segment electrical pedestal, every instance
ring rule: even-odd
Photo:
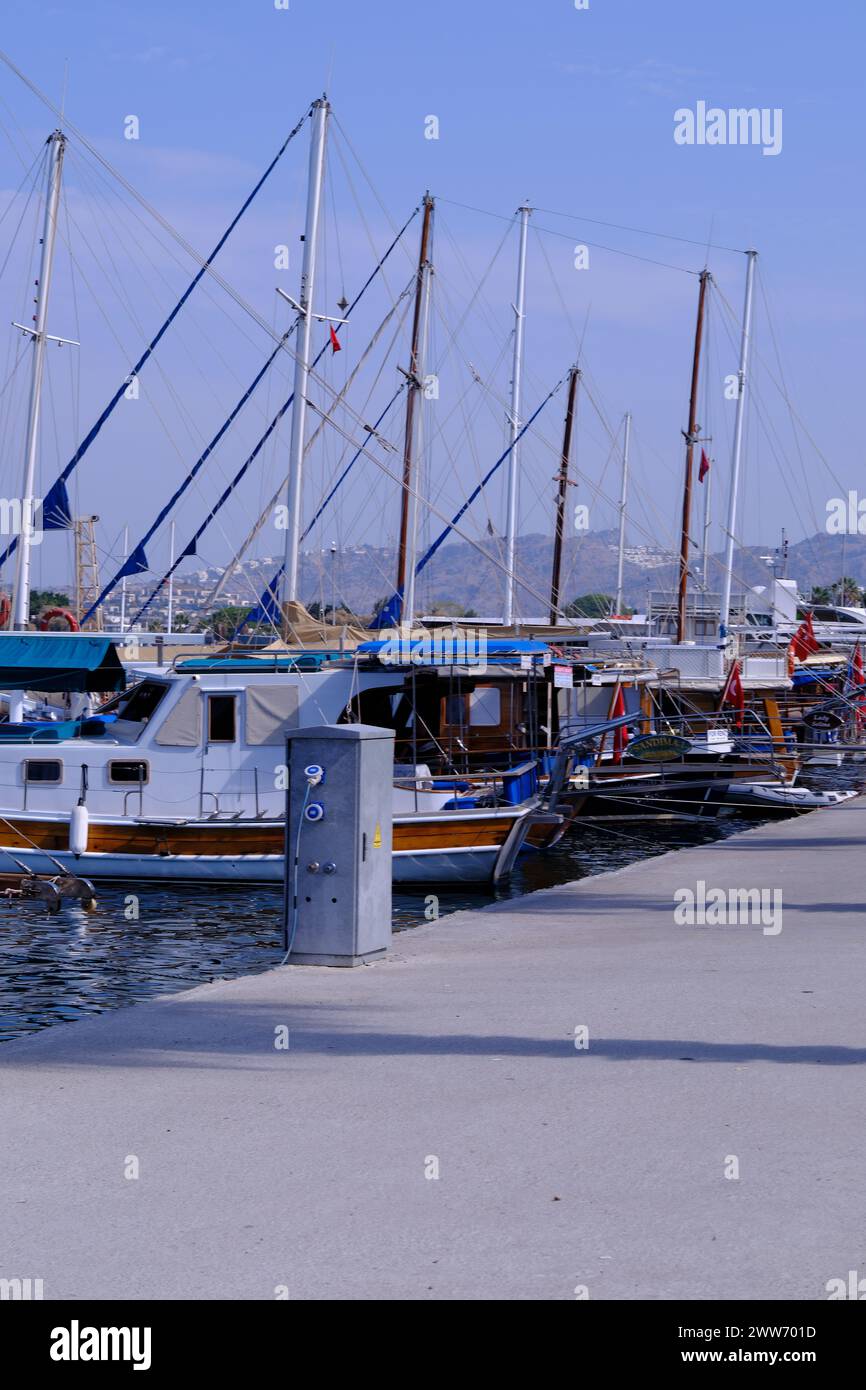
[[[391,942],[392,886],[392,842],[394,731],[361,724],[303,727],[287,735],[287,768],[285,935],[288,963],[353,967],[384,955]]]

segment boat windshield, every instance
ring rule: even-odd
[[[116,715],[118,719],[134,723],[147,724],[165,695],[168,687],[161,683],[149,680],[143,680],[100,706],[97,712],[101,715],[111,713]]]

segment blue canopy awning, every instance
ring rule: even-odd
[[[0,690],[29,690],[49,692],[107,692],[124,690],[126,683],[126,675],[112,639],[99,635],[53,633],[49,634],[2,634],[0,638]]]

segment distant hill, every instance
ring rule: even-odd
[[[501,538],[488,537],[479,548],[492,558],[486,563],[479,549],[461,541],[443,546],[419,578],[417,611],[434,611],[441,603],[451,612],[471,610],[484,617],[495,617],[501,612],[504,583]],[[301,564],[301,588],[305,602],[330,605],[334,593],[338,603],[364,615],[391,592],[396,571],[395,550],[364,546],[337,552],[305,552]],[[866,536],[839,537],[820,533],[790,546],[787,571],[807,597],[813,585],[830,585],[845,573],[866,586]],[[615,593],[617,563],[615,531],[586,533],[564,540],[561,604],[590,592]],[[544,615],[549,596],[552,559],[552,538],[535,534],[517,539],[517,569],[525,583],[518,588],[518,611],[527,618]],[[624,600],[631,608],[644,610],[649,590],[672,588],[677,575],[677,558],[659,547],[628,545],[624,570]],[[273,558],[254,561],[243,577],[233,576],[227,583],[219,603],[249,603],[251,590],[263,590],[281,562]],[[772,553],[773,546],[752,546],[736,553],[734,589],[766,583],[773,570],[760,556]],[[712,590],[721,587],[722,555],[711,557],[708,584]],[[196,585],[203,599],[220,574],[211,568],[199,576]],[[185,574],[180,582],[188,591],[194,576]]]

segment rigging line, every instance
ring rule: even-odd
[[[462,330],[464,325],[476,302],[481,296],[487,281],[494,268],[503,249],[511,234],[516,221],[510,220],[502,237],[462,314],[455,324],[453,331],[449,331],[449,340],[442,350],[442,354],[447,353],[452,342]],[[440,219],[440,230],[444,233],[462,265],[471,283],[472,276],[459,244],[446,224]],[[481,305],[490,326],[492,319],[489,309]],[[499,332],[499,324],[495,330]]]
[[[756,265],[757,276],[776,359],[777,366],[784,393],[783,399],[787,400],[789,396],[773,315],[771,313],[768,294],[764,277],[760,265]],[[800,435],[795,426],[793,414],[789,408],[788,416],[793,439],[807,492],[809,493],[808,473],[801,443]],[[816,533],[819,529],[817,515],[813,509],[813,519]],[[809,501],[811,507],[811,495]]]
[[[213,254],[205,260],[168,221],[99,151],[64,115],[64,130],[71,132],[75,137],[93,156],[169,234],[201,268],[205,271],[272,337],[268,324],[212,266]],[[13,62],[1,49],[0,59],[58,118],[62,115],[59,109]],[[287,146],[301,130],[312,110],[310,106],[287,137],[274,162],[279,159]],[[271,165],[263,178],[270,173]]]
[[[189,439],[190,447],[198,453],[204,447],[206,440],[203,430],[196,424],[181,395],[176,388],[170,376],[165,371],[159,358],[155,358],[155,368],[166,389]],[[210,374],[204,372],[191,348],[186,341],[185,334],[178,325],[175,331],[184,354],[190,361],[195,363],[198,374],[205,386],[206,392],[218,405],[222,406],[219,392],[215,389],[210,380]],[[121,284],[117,294],[122,303],[126,303],[127,292],[115,265],[110,246],[106,243],[100,226],[100,236],[103,242],[108,263],[112,265]],[[186,466],[181,449],[174,439],[157,411],[158,418],[169,435],[169,442],[175,451],[182,468]],[[226,361],[216,345],[212,343],[211,348],[234,381],[238,382],[238,375]],[[165,282],[165,278],[159,269],[153,263],[146,248],[135,237],[134,242],[159,277]],[[130,302],[125,304],[138,334],[141,330],[140,322]],[[199,325],[191,310],[187,310],[187,316],[191,318],[191,324],[207,339],[207,334]],[[265,423],[269,417],[269,412],[264,410],[256,399],[255,405],[260,418]],[[203,463],[219,442],[219,436],[210,444],[199,464]],[[267,368],[280,351],[281,343],[277,347],[263,370]],[[199,465],[187,477],[187,483],[192,483]],[[175,495],[175,502],[183,494],[183,486]],[[226,430],[231,423],[230,417],[221,433],[225,434]],[[208,294],[206,285],[201,292]],[[85,165],[89,177],[91,172]],[[260,351],[256,346],[256,357]],[[123,238],[118,231],[121,242]]]
[[[415,495],[424,507],[446,523],[446,528],[428,549],[416,566],[416,575],[426,566],[452,531],[490,562],[506,573],[508,568],[483,549],[482,545],[460,529],[457,523],[467,511],[493,475],[526,433],[549,402],[562,386],[565,378],[561,378],[541,402],[513,440],[492,466],[467,500],[451,519],[409,484],[409,491]],[[371,458],[382,471],[402,488],[406,486],[402,478],[383,461],[371,454]],[[516,582],[548,606],[548,598],[536,592],[529,583],[515,576]],[[311,401],[307,401],[310,408],[320,415],[325,414]],[[341,429],[334,421],[330,421],[332,428]],[[391,601],[402,596],[393,593]]]
[[[36,154],[30,166],[26,170],[21,182],[9,198],[8,204],[0,219],[0,228],[3,223],[15,204],[25,185],[30,178],[40,160],[45,158],[46,150],[40,149]],[[37,184],[38,179],[34,177],[28,197],[28,202]]]
[[[152,601],[161,586],[174,572],[184,558],[195,553],[195,545],[245,474],[293,401],[294,397],[293,391],[274,416],[252,452],[230,482],[186,548],[182,551],[145,604],[133,618],[133,622],[137,621]],[[414,209],[400,231],[396,235],[345,312],[345,318],[349,317],[398,244],[420,209],[420,203]],[[338,394],[315,373],[314,369],[326,352],[331,341],[327,338],[310,366],[310,377],[334,395]],[[119,576],[115,576],[115,584]]]
[[[124,201],[103,170],[87,158],[87,152],[72,146],[72,154],[76,168],[93,180],[96,191],[94,202],[101,210],[112,206],[115,198],[122,212],[132,219],[153,242],[159,252],[170,260],[172,264],[183,271],[187,269],[184,260],[171,244],[159,239],[157,231],[132,203]],[[177,292],[152,257],[144,248],[141,240],[124,226],[123,240],[132,238],[156,273],[173,294]],[[229,312],[221,297],[215,294],[212,286],[206,280],[200,292],[209,303],[228,318]],[[257,348],[258,343],[245,328],[239,327],[236,319],[230,319],[235,332],[242,332],[246,340]],[[271,332],[271,337],[276,339],[276,334]]]
[[[76,150],[74,164],[79,173],[82,187],[88,190],[93,204],[100,207],[101,215],[98,227],[98,233],[118,284],[114,287],[117,298],[132,322],[137,343],[145,334],[145,329],[132,305],[125,279],[119,272],[102,224],[102,220],[112,229],[115,245],[130,244],[174,299],[177,291],[133,228],[117,215],[114,205],[103,199],[96,178],[105,181],[101,171],[92,167]],[[204,283],[201,292],[208,302],[228,319],[234,334],[241,333],[257,354],[260,350],[259,342],[232,318],[222,298],[214,295],[209,285]],[[207,334],[201,327],[192,309],[188,308],[185,316],[196,330],[203,333],[221,363],[237,384],[241,384],[238,375],[228,363],[214,341],[213,334]],[[220,397],[208,374],[199,368],[199,374],[216,401]],[[178,325],[175,329],[183,354],[192,356]],[[150,236],[151,230],[133,208],[129,210],[139,224]],[[157,312],[161,311],[160,301],[155,290],[149,291]],[[165,248],[175,265],[181,266],[180,258],[169,248]],[[72,220],[83,242],[88,240],[78,221]],[[157,246],[161,252],[164,247],[157,240]]]
[[[371,438],[361,444],[330,490],[301,536],[301,542],[309,535],[331,500],[354,465],[367,448],[379,427],[406,388],[406,383],[402,382],[399,386],[389,402],[371,427]],[[258,612],[265,614],[265,604],[269,597],[274,606],[278,604],[278,587],[285,570],[285,561],[279,568],[263,592],[259,603],[248,613],[240,626],[244,626],[254,619],[252,615]],[[323,423],[334,423],[324,416]]]
[[[568,220],[582,222],[659,238],[710,249],[745,255],[748,252],[740,248],[736,248],[689,238],[678,235],[661,232],[614,223],[586,216],[582,214],[569,214],[546,208],[538,207],[536,211]]]
[[[393,233],[394,227],[394,222],[388,209],[379,194],[372,180],[337,115],[332,111],[331,118],[332,123],[336,128],[351,154],[363,177],[385,217]],[[412,254],[406,247],[406,253],[411,265],[413,263]]]
[[[356,191],[339,141],[334,139],[331,148],[336,154],[342,167],[345,178],[351,193],[369,246],[375,256],[376,240],[371,229],[364,210]],[[383,281],[388,295],[394,300],[394,294],[387,276],[383,274]],[[388,221],[393,234],[393,225],[389,217]]]
[[[238,563],[261,530],[277,503],[286,483],[282,479],[278,488],[260,512],[257,520],[244,540],[234,553],[234,564]],[[337,409],[370,353],[399,306],[399,299],[383,320],[332,406],[332,411]],[[208,604],[217,601],[230,575],[231,566],[227,566],[206,600]],[[321,421],[305,446],[305,457],[325,427],[325,423]],[[389,357],[395,341],[405,319],[405,309],[399,320],[385,356],[385,361]],[[384,369],[384,361],[368,393],[365,409]],[[406,298],[414,285],[414,275],[400,299]],[[301,539],[309,533],[309,526]]]
[[[134,306],[125,279],[120,271],[102,222],[112,231],[115,245],[122,245],[127,238],[126,229],[115,223],[114,215],[104,206],[98,228],[98,237],[105,253],[101,261],[96,254],[97,264],[101,265],[120,305],[130,319],[137,342],[144,335],[144,327]],[[164,369],[161,361],[157,356],[154,366],[187,435],[189,447],[199,450],[205,442],[204,433],[195,422],[169,372]],[[142,258],[163,282],[167,282],[147,251],[133,234],[133,243],[138,249]],[[185,331],[178,325],[175,330],[181,353],[185,358],[193,360],[193,353],[186,340]],[[208,376],[196,362],[197,371],[207,390],[218,403],[219,397]],[[159,417],[171,445],[182,464],[182,449],[161,417]],[[89,189],[91,172],[82,161],[80,169],[82,188]],[[88,240],[82,228],[69,211],[67,206],[67,214],[83,242]],[[76,258],[71,249],[71,239],[64,237],[72,267],[76,267]],[[150,290],[150,295],[159,313],[160,306],[156,291]],[[187,314],[194,328],[198,330],[198,324],[190,309]],[[95,302],[100,303],[97,294],[88,283]],[[226,365],[217,348],[213,347],[214,354]],[[103,318],[108,318],[104,309],[99,305]],[[120,342],[117,333],[112,332],[116,342]],[[230,374],[237,380],[236,374],[230,370]]]
[[[794,471],[788,464],[786,451],[773,422],[764,395],[758,388],[756,380],[751,381],[750,392],[754,402],[759,424],[763,430],[778,467],[780,476],[786,488],[795,513],[805,536],[806,528],[801,510],[791,486],[797,486]],[[812,514],[812,522],[816,533],[820,529],[812,502],[808,481],[806,477],[804,494]],[[755,344],[754,353],[756,363],[765,370],[772,380],[772,374]],[[735,347],[728,326],[725,325],[731,347]],[[814,550],[811,538],[806,539],[814,560]]]
[[[22,143],[30,154],[38,154],[38,148],[34,149],[34,146],[17,119],[13,110],[2,95],[0,95],[0,103],[9,114]],[[26,160],[21,154],[5,125],[0,122],[0,127],[19,162],[26,168]]]
[[[121,568],[109,583],[89,610],[83,621],[87,620],[113,590],[123,577],[140,572],[145,560],[144,548],[198,474],[229,429],[266,374],[282,348],[282,341],[274,349],[225,420],[167,503],[162,508],[142,538],[132,550]],[[296,326],[297,319],[284,336],[288,338]]]
[[[588,246],[664,268],[695,276],[699,276],[703,272],[662,261],[595,242],[584,242]],[[511,222],[512,217],[436,195],[438,200],[471,211],[500,220]],[[567,233],[533,224],[541,232],[571,241],[574,237]]]
[[[754,354],[756,359],[763,367],[771,381],[781,396],[790,413],[792,419],[796,421],[821,462],[825,467],[836,486],[842,489],[843,485],[833,470],[830,463],[811,434],[807,426],[796,410],[784,384],[777,381],[770,366],[756,349]],[[720,289],[716,287],[718,293],[728,312],[737,323],[736,314]]]
[[[103,426],[128,388],[131,378],[137,376],[200,281],[242,217],[289,144],[303,124],[306,115],[290,134],[208,257],[194,277],[173,309],[132,369],[125,377],[104,409],[48,493],[45,502],[50,506],[58,497],[60,490],[100,432]],[[16,548],[19,540],[16,536],[0,557],[0,567]],[[0,51],[0,59],[9,62]]]

